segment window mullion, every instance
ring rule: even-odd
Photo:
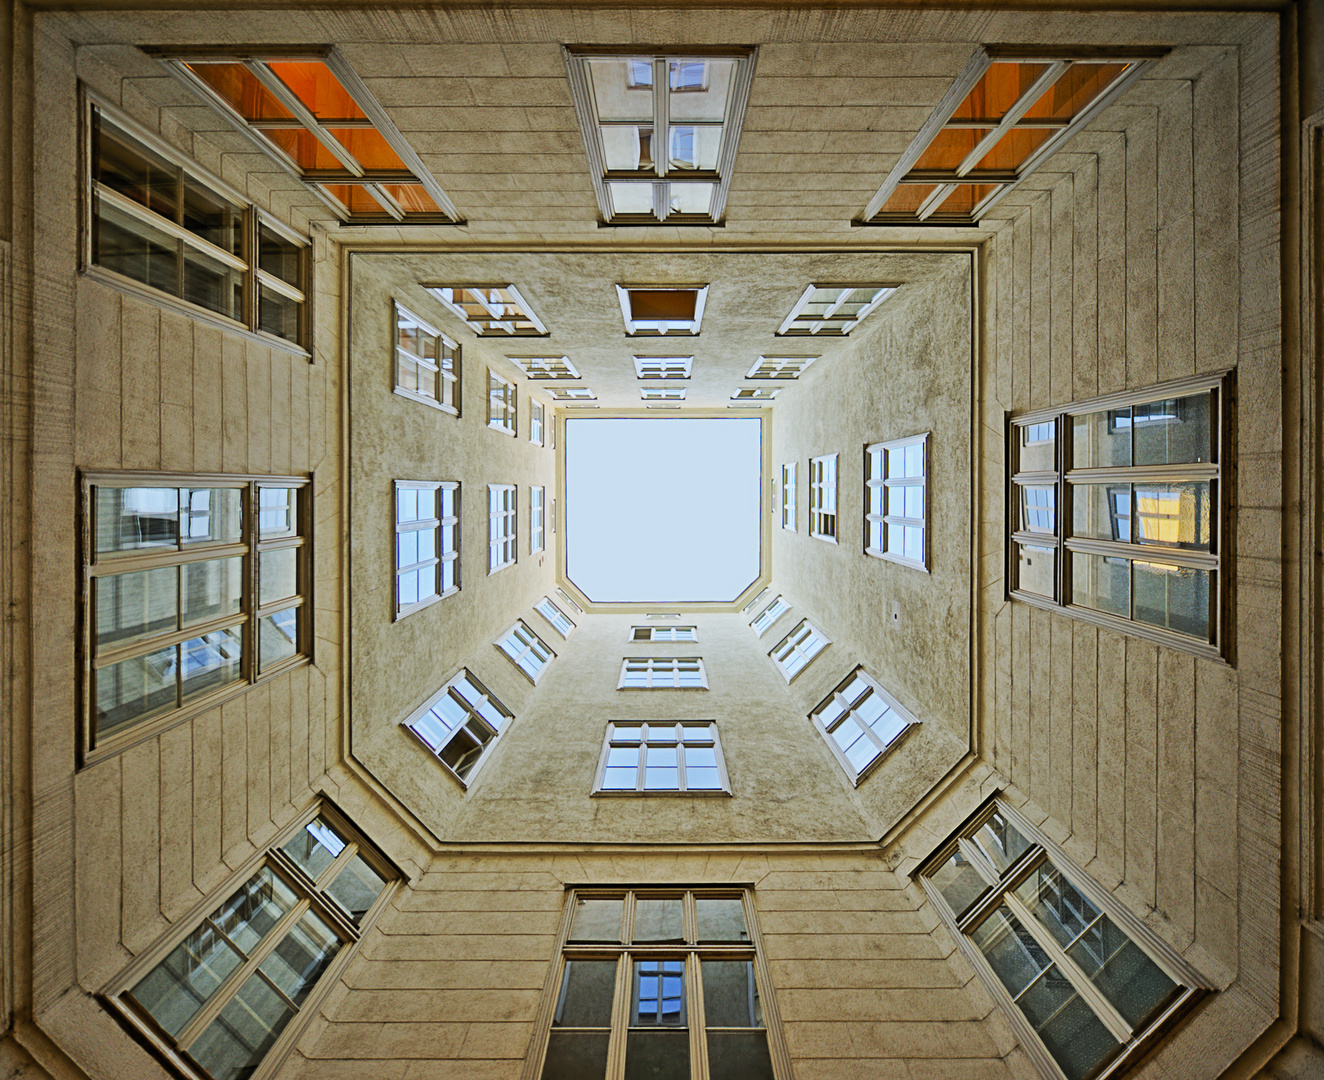
[[[686,955],[684,970],[685,1001],[684,1005],[688,1028],[692,1077],[709,1080],[709,1064],[706,1051],[706,1024],[704,1014],[701,989],[700,961],[696,953],[690,952]]]
[[[617,967],[611,1015],[611,1023],[605,1076],[606,1080],[623,1080],[624,1073],[626,1041],[631,1001],[632,978],[630,953],[623,949],[617,959]],[[627,896],[627,907],[631,899]]]

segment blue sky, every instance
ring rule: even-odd
[[[623,419],[572,418],[565,427],[567,574],[591,600],[605,602],[731,601],[759,575],[760,420],[735,417],[707,419],[657,418]]]

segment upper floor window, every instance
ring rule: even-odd
[[[546,619],[563,638],[568,638],[570,634],[575,628],[575,623],[548,597],[543,597],[535,606],[535,610]]]
[[[781,496],[781,527],[786,530],[797,531],[797,463],[792,462],[782,465]]]
[[[771,592],[771,588],[765,587],[749,600],[742,610],[743,614],[747,615],[762,603],[768,597]]]
[[[918,721],[861,668],[857,669],[810,713],[810,718],[826,740],[829,747],[854,784],[858,785]]]
[[[394,303],[396,333],[395,356],[395,392],[459,416],[460,345],[400,305]]]
[[[776,334],[786,336],[818,335],[827,336],[845,336],[895,291],[895,286],[869,285],[848,286],[811,284],[806,289],[779,328]]]
[[[788,683],[800,674],[808,665],[830,642],[826,637],[806,620],[801,620],[774,648],[769,654]]]
[[[837,453],[809,459],[809,536],[837,543]]]
[[[630,640],[636,642],[676,642],[680,641],[693,642],[697,641],[697,628],[693,626],[633,626],[631,632]]]
[[[627,334],[633,336],[699,335],[709,286],[628,286],[616,285]]]
[[[353,951],[391,899],[402,874],[331,806],[323,802],[266,851],[258,868],[237,890],[231,882],[214,908],[198,923],[185,924],[139,955],[103,1000],[183,1075],[198,1080],[274,1074],[317,1009]]]
[[[427,285],[426,290],[466,324],[477,336],[548,336],[548,331],[514,284],[501,285]]]
[[[548,356],[506,356],[532,381],[549,381],[580,379],[579,373],[567,356],[554,357]]]
[[[532,683],[536,684],[555,654],[523,620],[518,620],[495,644]]]
[[[515,485],[489,484],[489,574],[514,564],[517,560],[517,541],[516,528],[517,522],[516,489]]]
[[[529,403],[530,420],[529,424],[530,432],[530,442],[540,446],[544,444],[543,428],[544,422],[544,407],[542,403],[535,401],[530,398]]]
[[[513,718],[513,714],[467,670],[463,669],[450,680],[425,705],[406,720],[405,725],[448,769],[463,787],[470,782],[491,746]]]
[[[540,486],[530,485],[529,490],[530,501],[529,516],[529,527],[530,549],[531,554],[542,551],[544,547],[544,488]]]
[[[459,590],[459,484],[455,482],[396,481],[396,616],[401,617]]]
[[[1072,1080],[1103,1075],[1119,1076],[1148,1052],[1177,1016],[1201,997],[1209,985],[1171,948],[1074,865],[1033,826],[998,798],[929,858],[919,877],[921,884],[963,952],[1007,1016],[1018,1039],[1045,1078]]]
[[[304,351],[308,348],[306,297],[308,286],[308,242],[266,214],[250,207],[238,192],[192,163],[146,131],[98,103],[90,104],[90,224],[86,257],[90,264],[121,279],[168,295],[201,312]]]
[[[640,387],[641,400],[679,401],[686,398],[687,387],[663,387]]]
[[[693,356],[641,356],[635,355],[634,360],[638,379],[683,380],[691,377]]]
[[[590,401],[597,399],[591,389],[585,386],[548,386],[542,388],[556,401]]]
[[[653,792],[731,793],[715,722],[707,721],[651,721],[647,723],[617,721],[609,723],[593,793],[646,794]]]
[[[927,481],[928,433],[897,440],[874,444],[866,448],[865,513],[866,553],[928,571],[928,514]]]
[[[514,384],[488,369],[488,414],[487,427],[515,436],[516,432],[516,390]]]
[[[571,85],[601,213],[606,223],[618,225],[711,224],[722,219],[753,69],[754,50],[731,49],[704,56],[592,54],[566,50]]]
[[[353,224],[404,222],[456,223],[460,215],[430,172],[338,50],[328,46],[282,48],[278,54],[238,55],[229,47],[191,47],[147,50],[164,59],[210,103],[248,133],[268,156],[307,184],[335,212]]]
[[[730,396],[732,401],[753,401],[772,400],[780,393],[783,387],[750,387],[738,388],[735,393]]]
[[[1224,645],[1230,567],[1222,560],[1226,522],[1224,463],[1231,434],[1226,403],[1229,376],[1204,376],[1012,418],[1009,426],[1011,482],[1010,592],[1013,596],[1192,652],[1217,657]]]
[[[575,601],[571,595],[562,588],[558,586],[554,589],[568,607],[580,615],[584,614],[582,607]],[[555,500],[553,500],[553,509],[555,506]],[[553,510],[553,520],[555,515]]]
[[[618,689],[650,689],[673,688],[707,689],[708,685],[703,661],[699,658],[651,657],[632,657],[623,660]]]
[[[750,624],[757,634],[761,638],[781,616],[790,610],[790,604],[779,594],[764,606]]]
[[[761,356],[745,377],[749,380],[796,380],[818,356]]]
[[[310,486],[307,477],[127,476],[120,474],[88,474],[83,477],[83,509],[91,544],[84,557],[84,748],[87,753],[114,748],[118,737],[160,718],[155,730],[169,725],[175,714],[192,715],[248,684],[302,662],[310,648],[308,536]]]

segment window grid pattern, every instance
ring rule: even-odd
[[[514,718],[511,712],[464,668],[435,695],[403,724],[435,756],[445,765],[452,776],[464,786],[468,784],[495,740]]]
[[[882,761],[884,757],[917,722],[913,715],[905,709],[861,668],[857,668],[809,716],[852,781],[857,785]]]
[[[397,392],[458,415],[459,401],[460,348],[457,343],[397,303],[394,307],[396,332],[395,353],[395,388]]]
[[[633,626],[630,640],[637,642],[697,642],[697,628],[693,626]]]
[[[529,490],[530,503],[529,514],[529,530],[530,554],[541,552],[544,547],[544,487],[530,485]]]
[[[686,399],[687,387],[642,387],[640,391],[642,400],[672,400],[677,401]]]
[[[634,360],[638,379],[679,380],[690,379],[692,370],[693,356],[648,357],[635,355]]]
[[[806,620],[801,620],[769,654],[788,683],[800,674],[808,665],[831,642]]]
[[[495,644],[530,681],[536,684],[547,666],[556,655],[524,621],[520,620],[495,643]]]
[[[543,597],[535,606],[535,610],[544,617],[563,638],[568,638],[570,634],[575,628],[575,624],[556,604],[550,597]]]
[[[731,399],[740,401],[751,400],[772,400],[780,393],[783,387],[750,387],[740,388],[733,394]]]
[[[810,459],[809,464],[809,536],[837,543],[837,453]]]
[[[529,403],[530,421],[530,442],[540,446],[544,445],[543,427],[544,423],[544,407],[542,403],[530,399]]]
[[[488,394],[487,427],[514,436],[516,432],[516,392],[515,385],[488,369]]]
[[[751,380],[796,380],[818,356],[761,356],[745,377]]]
[[[701,658],[653,657],[631,657],[623,660],[618,689],[707,689],[706,672]]]
[[[584,401],[597,400],[591,389],[585,386],[548,386],[543,388],[555,401]]]
[[[1009,570],[1010,594],[1037,604],[1062,608],[1072,615],[1194,653],[1216,656],[1222,652],[1226,578],[1222,552],[1226,375],[1183,380],[1146,390],[1012,418],[1009,427],[1011,468]]]
[[[595,793],[645,794],[652,793],[729,793],[730,789],[715,723],[707,721],[651,721],[646,723],[617,721],[609,724],[594,789]]]
[[[1195,971],[1058,852],[1049,853],[1047,841],[1000,800],[996,801],[934,856],[919,879],[943,919],[1009,1019],[1021,1043],[1045,1075],[1078,1078],[1100,1074],[1118,1075],[1141,1057],[1166,1026],[1161,1022],[1193,1003],[1207,987]]]
[[[580,375],[568,357],[532,356],[525,357],[515,356],[506,356],[532,381],[552,381],[578,379]]]
[[[511,337],[516,336],[547,336],[548,330],[533,312],[514,284],[501,285],[425,285],[426,290],[469,327],[477,336]]]
[[[790,531],[797,531],[797,463],[787,463],[782,466],[781,497],[781,528]]]
[[[762,637],[777,621],[784,614],[790,610],[790,604],[779,594],[772,599],[758,614],[750,624],[758,637]]]
[[[489,574],[514,564],[517,559],[517,520],[516,489],[514,485],[499,485],[488,485],[489,499]]]
[[[810,284],[776,332],[782,336],[846,336],[867,316],[895,291],[895,287],[882,285],[818,285]]]
[[[458,540],[459,536],[458,483],[396,481],[396,616],[400,617],[459,590]]]
[[[927,482],[928,434],[867,446],[865,462],[865,549],[868,554],[928,571],[927,521],[928,517]]]
[[[628,286],[616,285],[627,335],[636,336],[699,335],[709,286]]]

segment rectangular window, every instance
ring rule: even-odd
[[[837,543],[837,454],[833,454],[810,459],[809,464],[809,532],[810,536]]]
[[[516,410],[515,385],[488,369],[488,427],[514,436],[516,432]]]
[[[535,606],[535,610],[547,620],[563,639],[568,637],[575,628],[575,624],[550,597],[544,597]]]
[[[806,620],[801,620],[774,648],[769,654],[788,683],[798,676],[830,642],[826,637]]]
[[[865,456],[865,549],[867,554],[928,571],[928,526],[927,471],[928,433],[867,446]]]
[[[507,355],[507,359],[517,366],[532,381],[547,381],[572,380],[580,378],[579,372],[566,356],[555,357],[541,356],[532,356],[524,357]]]
[[[307,478],[209,476],[195,478],[141,474],[88,474],[83,477],[83,511],[91,546],[84,556],[85,695],[85,749],[110,749],[117,737],[160,717],[166,727],[172,714],[187,709],[189,716],[249,684],[305,661],[310,646],[308,536],[310,484]]]
[[[634,360],[638,379],[685,380],[691,377],[693,356],[641,356],[635,355]]]
[[[530,424],[530,442],[540,446],[544,444],[543,430],[544,418],[544,407],[542,403],[529,399]]]
[[[790,605],[781,595],[777,595],[761,609],[756,617],[752,620],[751,625],[758,637],[762,637],[777,621],[784,614],[790,610]]]
[[[927,861],[919,880],[942,919],[1008,1019],[1020,1043],[1045,1077],[1068,1080],[1119,1075],[1142,1058],[1172,1022],[1208,989],[1203,979],[1177,954],[1074,865],[1049,840],[998,798]]]
[[[756,594],[745,606],[742,610],[743,614],[747,615],[758,607],[771,593],[771,589],[765,587]]]
[[[818,355],[800,356],[761,356],[745,377],[749,380],[796,380],[814,360],[819,359]]]
[[[544,487],[531,485],[529,489],[530,501],[529,524],[530,550],[531,554],[542,551],[544,546]]]
[[[697,628],[693,626],[633,626],[631,632],[630,640],[636,642],[697,642]]]
[[[651,721],[647,723],[617,721],[609,724],[593,791],[597,794],[702,793],[729,794],[730,788],[715,722],[706,721]]]
[[[709,286],[628,286],[616,285],[627,335],[634,336],[699,335]]]
[[[532,683],[536,684],[547,666],[555,657],[555,653],[520,619],[495,644]]]
[[[1219,656],[1224,645],[1223,611],[1228,609],[1228,567],[1223,563],[1226,484],[1223,467],[1229,436],[1227,413],[1228,376],[1204,376],[1012,418],[1009,424],[1010,512],[1009,577],[1011,596],[1044,606],[1059,607],[1074,616],[1201,655]]]
[[[514,717],[512,713],[466,670],[462,670],[450,680],[425,705],[406,720],[403,725],[435,756],[445,765],[453,777],[466,787],[472,779],[489,749]]]
[[[783,387],[751,387],[739,388],[730,398],[734,401],[753,401],[772,400],[780,393]]]
[[[810,713],[810,718],[853,783],[858,786],[911,729],[918,721],[861,668],[857,669]]]
[[[782,465],[781,522],[782,528],[791,531],[797,531],[797,463],[792,462]]]
[[[664,401],[674,401],[685,400],[687,388],[682,386],[680,387],[640,387],[641,400],[653,401],[657,400]]]
[[[780,336],[846,336],[870,313],[897,290],[895,286],[877,285],[822,285],[810,284],[776,332]]]
[[[602,219],[612,225],[711,224],[721,221],[753,71],[754,53],[748,49],[730,49],[704,56],[668,55],[637,56],[566,52],[569,75]]]
[[[265,854],[257,870],[236,890],[219,894],[209,914],[182,934],[174,932],[139,956],[117,980],[118,988],[103,999],[182,1075],[197,1080],[250,1076],[263,1065],[267,1076],[276,1071],[394,892],[401,873],[325,802]]]
[[[489,484],[489,575],[517,562],[517,524],[516,489],[514,485]]]
[[[582,608],[567,591],[558,586],[555,590],[559,596],[569,608],[579,614],[585,614]],[[553,507],[555,507],[555,500],[553,500]]]
[[[790,1071],[749,890],[716,887],[709,889],[575,889],[568,894],[568,915],[559,952],[549,1029],[539,1032],[530,1051],[539,1080],[641,1080],[645,1078],[703,1080],[789,1080]]]
[[[395,392],[459,416],[460,345],[397,303],[393,303],[396,333],[395,344]]]
[[[589,401],[596,400],[596,397],[590,388],[582,386],[547,386],[542,389],[551,396],[554,401]]]
[[[671,688],[708,689],[704,662],[699,658],[649,657],[631,657],[623,660],[618,689],[658,689]]]
[[[549,335],[546,327],[534,313],[514,284],[500,285],[426,285],[426,290],[466,324],[477,336],[500,337],[517,336],[536,337]]]
[[[90,105],[90,263],[96,267],[165,294],[244,329],[307,350],[308,241],[250,205],[236,192],[133,123],[97,104]]]
[[[459,590],[459,484],[454,482],[395,481],[396,516],[396,617],[400,618]]]

